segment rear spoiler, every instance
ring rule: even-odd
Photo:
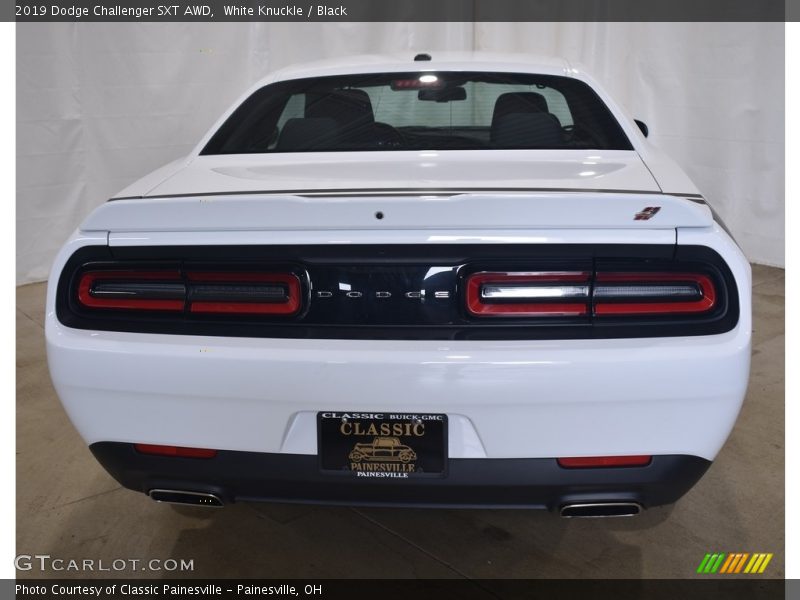
[[[346,196],[259,195],[191,196],[151,199],[122,199],[99,206],[82,224],[81,231],[128,232],[236,231],[413,230],[632,229],[663,230],[690,227],[710,227],[714,221],[711,210],[705,203],[672,195],[598,192],[498,192],[490,193],[423,194],[411,196],[358,195]]]

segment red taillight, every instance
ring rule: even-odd
[[[594,304],[594,313],[599,316],[610,315],[636,315],[702,313],[712,310],[716,304],[716,292],[712,279],[703,273],[598,273],[593,294]]]
[[[300,279],[292,273],[270,273],[250,272],[246,273],[226,272],[188,272],[187,277],[190,282],[189,310],[194,313],[218,313],[292,315],[298,312],[302,303]]]
[[[469,313],[476,316],[533,316],[580,316],[588,314],[588,308],[590,273],[581,271],[553,271],[551,272],[482,272],[469,275],[466,284],[466,300]]]
[[[175,457],[200,458],[212,458],[216,456],[217,451],[212,449],[171,446],[167,445],[139,444],[134,444],[136,451],[144,454]]]
[[[78,284],[77,296],[80,303],[88,308],[103,308],[166,311],[183,311],[184,305],[185,289],[178,271],[142,271],[110,270],[86,272],[82,274]]]
[[[548,317],[662,315],[699,314],[710,312],[717,306],[718,298],[713,278],[702,273],[668,272],[602,272],[592,273],[581,271],[521,272],[478,272],[466,278],[466,308],[471,315],[481,317]]]
[[[115,269],[82,272],[78,281],[76,294],[78,303],[87,308],[181,312],[209,314],[249,314],[291,316],[298,313],[302,305],[302,288],[299,276],[290,272],[206,272],[194,271],[184,274],[177,270],[133,270]]]
[[[650,455],[634,455],[630,456],[614,456],[592,457],[579,457],[557,458],[558,465],[564,468],[592,468],[615,467],[637,467],[649,465],[653,457]]]

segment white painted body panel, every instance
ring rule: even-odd
[[[51,374],[71,419],[88,444],[110,440],[264,452],[316,453],[315,411],[390,411],[445,412],[459,425],[450,437],[451,458],[496,458],[649,454],[687,454],[713,459],[729,434],[745,391],[749,362],[747,336],[740,331],[704,338],[514,342],[464,342],[328,340],[266,340],[75,331],[51,322],[48,338]],[[462,443],[464,435],[481,443]]]

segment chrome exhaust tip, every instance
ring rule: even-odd
[[[217,495],[210,493],[179,490],[159,489],[151,489],[148,494],[153,501],[174,504],[216,508],[220,508],[224,507],[224,503]]]
[[[600,503],[573,503],[564,505],[560,510],[560,516],[564,518],[594,518],[617,517],[629,517],[637,515],[642,512],[643,508],[639,503],[633,502],[604,502]]]

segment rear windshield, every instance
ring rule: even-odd
[[[566,149],[631,150],[630,143],[610,111],[588,85],[572,78],[559,76],[474,72],[427,72],[354,75],[302,79],[280,82],[260,88],[237,108],[208,142],[201,154],[285,153],[289,152],[508,149]]]

